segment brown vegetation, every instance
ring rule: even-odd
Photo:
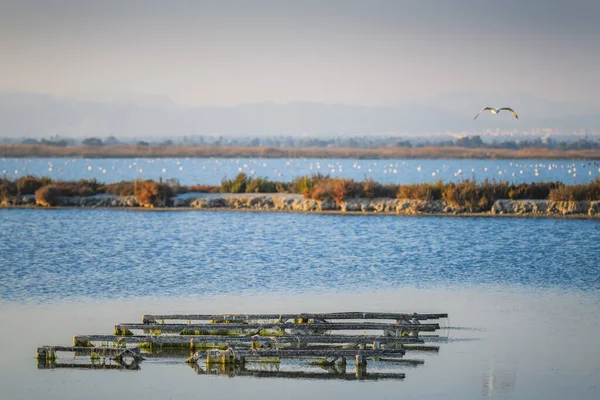
[[[45,207],[51,207],[57,205],[57,198],[62,195],[61,190],[57,187],[53,185],[47,185],[42,187],[35,192],[35,196],[36,204]]]
[[[8,180],[9,179],[0,178],[0,203],[4,203],[6,204],[11,202],[16,197],[17,193],[17,188],[15,182]]]
[[[194,185],[190,186],[187,187],[188,192],[203,193],[218,193],[220,188],[220,186],[203,185],[199,184],[198,185]]]
[[[420,158],[433,159],[447,158],[454,159],[600,159],[600,150],[552,150],[544,148],[529,148],[520,150],[453,147],[424,147],[420,148],[396,147],[371,149],[363,148],[285,148],[251,147],[193,146],[146,146],[124,145],[102,147],[88,146],[67,146],[63,147],[46,145],[6,144],[0,146],[0,154],[4,157],[82,157],[93,158],[166,157],[250,157],[273,158],[336,158],[381,159],[399,158],[408,159]]]
[[[400,185],[397,191],[396,197],[400,198],[418,200],[438,200],[442,199],[442,193],[444,185],[441,181],[434,183],[411,184],[405,185]]]
[[[134,182],[130,181],[122,181],[116,183],[108,184],[100,187],[98,191],[101,193],[104,193],[121,196],[130,196],[134,195]]]
[[[565,185],[559,186],[551,190],[549,194],[549,199],[553,201],[574,201],[587,200],[591,201],[596,200],[600,200],[600,178],[597,178],[589,184],[571,185],[567,186]]]
[[[167,205],[170,199],[174,194],[173,190],[169,185],[162,183],[158,183],[151,180],[147,180],[143,181],[135,181],[134,193],[139,205],[145,207],[163,207]]]
[[[106,185],[93,180],[82,180],[75,182],[53,181],[49,178],[24,177],[13,181],[0,177],[0,204],[14,204],[17,196],[35,194],[36,204],[44,206],[55,206],[58,196],[89,196],[101,193],[123,196],[134,195],[141,206],[148,207],[166,207],[174,195],[187,192],[226,193],[291,193],[302,194],[307,198],[321,201],[332,200],[339,204],[350,198],[376,198],[383,197],[429,201],[434,200],[443,200],[450,205],[471,212],[489,211],[496,200],[503,199],[527,199],[561,201],[600,200],[600,177],[588,184],[576,185],[566,185],[560,182],[547,182],[523,184],[514,184],[504,181],[499,182],[486,180],[478,182],[474,179],[448,183],[440,182],[402,185],[384,185],[371,179],[362,181],[350,179],[332,178],[328,175],[316,174],[296,178],[290,183],[271,181],[266,178],[252,178],[240,172],[234,179],[224,179],[220,186],[196,185],[188,187],[180,185],[177,180],[171,180],[155,182],[150,180],[129,182],[124,181]]]

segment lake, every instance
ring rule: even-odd
[[[303,399],[318,397],[343,398],[439,398],[550,399],[597,399],[600,394],[600,346],[596,343],[600,330],[600,276],[598,272],[600,220],[362,216],[221,212],[0,209],[0,355],[0,386],[6,399],[144,398],[157,399],[192,397],[265,399],[271,397]],[[150,358],[142,362],[139,372],[65,369],[45,370],[36,368],[35,349],[41,345],[70,345],[73,334],[111,334],[115,322],[140,322],[143,313],[318,312],[346,311],[449,312],[450,319],[442,321],[440,353],[416,353],[406,357],[426,360],[424,366],[399,368],[407,374],[405,380],[354,382],[218,376],[198,374],[181,360],[162,361]],[[372,362],[374,370],[386,368]],[[292,368],[285,361],[280,368]]]
[[[530,160],[430,160],[426,159],[384,160],[320,159],[204,158],[109,159],[51,158],[0,158],[0,173],[11,179],[26,175],[45,176],[61,180],[96,179],[105,183],[138,179],[178,179],[182,185],[204,184],[217,186],[224,177],[232,178],[240,172],[253,176],[266,177],[270,179],[289,182],[296,177],[317,173],[328,174],[333,177],[351,178],[360,180],[372,178],[383,183],[415,183],[442,180],[447,182],[475,178],[480,181],[486,179],[518,183],[540,181],[562,181],[570,184],[588,182],[600,176],[600,165],[598,161]]]

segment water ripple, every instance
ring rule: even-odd
[[[346,216],[217,212],[145,212],[106,210],[0,210],[0,299],[8,301],[38,300],[45,301],[76,297],[110,298],[273,292],[317,292],[358,291],[405,287],[432,288],[482,285],[545,288],[599,292],[598,256],[600,252],[600,222],[590,220]]]

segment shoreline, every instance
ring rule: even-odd
[[[0,209],[38,209],[57,210],[66,209],[147,211],[158,212],[162,211],[255,212],[278,213],[296,213],[329,215],[420,216],[467,217],[503,217],[573,219],[600,219],[600,201],[561,201],[539,200],[497,200],[488,212],[471,212],[450,205],[442,200],[418,200],[383,198],[366,199],[360,198],[346,200],[338,204],[330,200],[321,201],[304,198],[300,195],[286,194],[233,194],[214,196],[177,196],[170,199],[169,204],[163,207],[145,207],[138,205],[134,196],[120,196],[100,195],[85,197],[58,197],[56,206],[50,207],[37,206],[33,195],[20,196],[14,204],[1,203]]]

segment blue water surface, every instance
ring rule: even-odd
[[[352,216],[266,213],[163,211],[157,212],[102,210],[52,210],[0,209],[0,299],[8,302],[47,301],[79,297],[102,298],[153,296],[177,296],[215,294],[367,291],[405,287],[430,288],[518,286],[569,291],[600,292],[600,220],[491,218]]]
[[[250,158],[151,158],[96,159],[68,158],[0,158],[0,174],[12,179],[27,175],[46,176],[60,180],[96,179],[105,183],[137,179],[176,179],[185,185],[201,184],[218,185],[223,178],[231,178],[240,172],[253,176],[266,177],[273,180],[290,181],[295,177],[319,173],[332,176],[360,180],[372,178],[383,183],[404,184],[442,180],[447,182],[474,178],[478,180],[487,179],[519,183],[538,181],[561,181],[567,183],[586,183],[600,176],[600,165],[599,161],[553,160],[453,160],[405,159],[375,160],[341,159],[272,159]]]

